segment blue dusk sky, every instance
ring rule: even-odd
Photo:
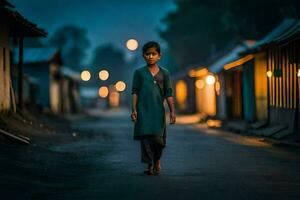
[[[125,50],[125,43],[130,38],[135,38],[142,44],[147,41],[154,40],[162,42],[156,30],[165,28],[161,21],[168,12],[176,10],[176,7],[173,0],[8,0],[15,6],[17,11],[18,11],[29,20],[35,23],[40,27],[45,29],[48,33],[48,38],[52,35],[56,29],[64,25],[73,24],[81,27],[87,29],[87,34],[91,42],[88,59],[91,55],[92,50],[98,45],[110,43]]]

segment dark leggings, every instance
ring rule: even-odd
[[[163,151],[164,146],[160,140],[161,139],[155,138],[144,138],[142,139],[141,140],[141,161],[150,165],[152,165],[161,158],[162,154],[162,149]]]

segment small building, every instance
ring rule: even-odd
[[[264,74],[267,79],[266,83],[267,93],[267,99],[268,121],[270,126],[277,127],[274,131],[270,132],[271,136],[277,138],[282,138],[300,131],[299,122],[299,105],[300,101],[299,92],[300,62],[299,56],[300,48],[300,20],[290,19],[286,19],[276,28],[272,32],[262,39],[256,47],[250,51],[252,54],[265,53],[265,61],[266,65],[265,74]]]
[[[12,98],[13,93],[14,95],[13,88],[11,83],[10,70],[11,72],[10,43],[11,38],[19,43],[20,61],[18,64],[20,78],[18,83],[18,87],[21,87],[20,93],[21,93],[23,97],[23,75],[22,66],[23,44],[23,37],[37,37],[46,36],[45,32],[34,24],[26,19],[13,8],[15,7],[6,0],[2,0],[0,3],[0,66],[0,89],[1,93],[0,98],[0,112],[6,112],[12,109],[12,105],[15,104],[13,96]]]
[[[209,71],[215,75],[218,82],[218,91],[219,89],[217,100],[217,117],[221,119],[232,120],[236,119],[241,120],[252,121],[253,110],[252,101],[252,94],[253,90],[251,82],[251,72],[246,69],[241,67],[231,68],[228,66],[224,68],[227,64],[236,60],[240,57],[239,53],[246,50],[254,44],[253,41],[246,41],[241,44],[239,44],[232,48],[229,52],[209,66]]]
[[[237,69],[243,69],[247,74],[244,79],[243,86],[243,99],[246,99],[245,105],[250,107],[251,109],[245,111],[246,119],[252,121],[268,121],[268,127],[259,132],[263,135],[273,137],[279,139],[296,132],[299,131],[299,89],[298,78],[300,74],[298,74],[299,68],[299,52],[300,21],[293,19],[286,19],[273,30],[252,47],[243,52],[238,59],[228,63],[224,66],[225,71],[231,71]]]
[[[193,82],[195,94],[195,103],[196,113],[201,113],[207,116],[211,116],[211,117],[216,115],[216,100],[215,81],[216,81],[214,76],[210,73],[209,72],[207,68],[203,66],[198,68],[189,70],[189,74],[188,72],[189,77],[194,78],[194,82]]]
[[[24,73],[33,78],[38,82],[39,91],[37,95],[37,104],[43,108],[43,109],[50,110],[55,113],[61,113],[63,108],[62,101],[62,94],[61,71],[62,61],[59,50],[53,47],[39,47],[37,48],[25,48],[24,51],[23,61],[24,65]],[[14,62],[17,63],[19,62],[18,53],[18,48],[14,53]]]
[[[80,77],[80,73],[74,71],[67,67],[63,66],[62,69],[62,106],[63,106],[62,110],[63,114],[77,113],[80,109],[80,93],[79,88],[81,80]]]

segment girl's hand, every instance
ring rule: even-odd
[[[137,120],[137,111],[132,111],[131,116],[131,120],[134,122],[138,121]]]
[[[170,118],[170,124],[175,124],[176,120],[176,117],[174,112],[170,112],[169,116]]]

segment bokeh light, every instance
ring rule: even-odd
[[[209,85],[213,85],[215,82],[215,77],[212,75],[208,75],[206,79],[206,83]]]
[[[81,72],[81,79],[84,81],[89,81],[91,77],[91,73],[87,70],[85,70]]]
[[[271,78],[272,76],[272,71],[268,70],[270,71],[267,71],[267,77]]]
[[[115,86],[117,91],[121,92],[125,90],[126,88],[126,84],[122,81],[118,81]]]
[[[100,80],[103,80],[104,81],[108,79],[109,77],[109,72],[106,70],[102,70],[99,72],[99,76]]]
[[[134,39],[129,39],[126,44],[127,48],[131,51],[135,51],[138,47],[138,41]]]
[[[195,82],[195,86],[199,89],[203,89],[205,85],[205,83],[201,78],[200,80],[198,80]]]
[[[108,87],[104,86],[103,86],[99,88],[99,96],[102,98],[106,98],[107,97],[109,92]]]
[[[114,107],[118,107],[120,102],[120,94],[116,91],[111,91],[110,95],[109,96],[109,101],[111,106]]]

